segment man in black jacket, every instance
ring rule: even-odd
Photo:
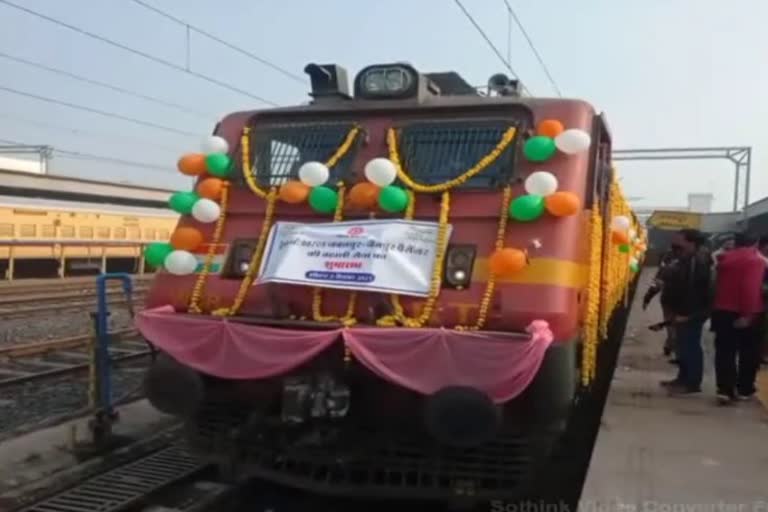
[[[706,239],[698,230],[684,229],[676,234],[672,244],[672,248],[676,258],[670,266],[664,287],[667,305],[674,325],[679,363],[679,371],[676,379],[661,383],[672,391],[682,393],[700,393],[703,374],[703,352],[701,342],[703,326],[709,316],[710,302],[710,260],[700,250]]]

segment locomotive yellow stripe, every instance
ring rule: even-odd
[[[588,265],[567,260],[552,258],[532,258],[529,266],[517,274],[506,278],[499,278],[497,282],[520,284],[531,284],[555,286],[570,288],[582,288],[586,285],[588,276]],[[489,274],[489,264],[487,258],[478,258],[475,263],[471,279],[476,282],[487,281]]]

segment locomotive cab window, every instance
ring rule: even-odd
[[[458,177],[473,167],[499,144],[505,132],[513,125],[506,121],[452,121],[450,122],[420,122],[410,123],[398,129],[398,146],[402,163],[414,180],[428,185],[442,183]],[[495,188],[507,182],[513,173],[514,163],[514,144],[510,144],[492,164],[462,185],[467,188]]]
[[[298,178],[298,171],[302,164],[312,161],[325,162],[332,157],[344,142],[354,125],[350,123],[329,123],[293,123],[259,126],[254,130],[252,140],[253,169],[251,171],[262,186],[278,186],[290,180]],[[329,183],[334,183],[350,174],[356,146],[355,144],[346,156],[339,161],[330,171]]]
[[[258,244],[258,239],[240,239],[233,242],[226,260],[222,268],[221,277],[229,279],[240,279],[245,277],[251,260]]]

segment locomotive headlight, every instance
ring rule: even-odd
[[[390,65],[372,66],[361,71],[355,81],[356,96],[370,99],[401,98],[414,96],[417,90],[418,74],[412,67],[402,64],[394,64]]]
[[[452,288],[459,289],[465,288],[470,284],[472,271],[474,265],[476,254],[476,246],[467,244],[449,244],[447,249],[445,261],[444,278],[445,284]]]

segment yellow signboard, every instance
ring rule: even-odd
[[[659,229],[668,230],[687,229],[699,229],[701,225],[702,215],[698,213],[675,211],[654,211],[648,222],[649,225]]]

